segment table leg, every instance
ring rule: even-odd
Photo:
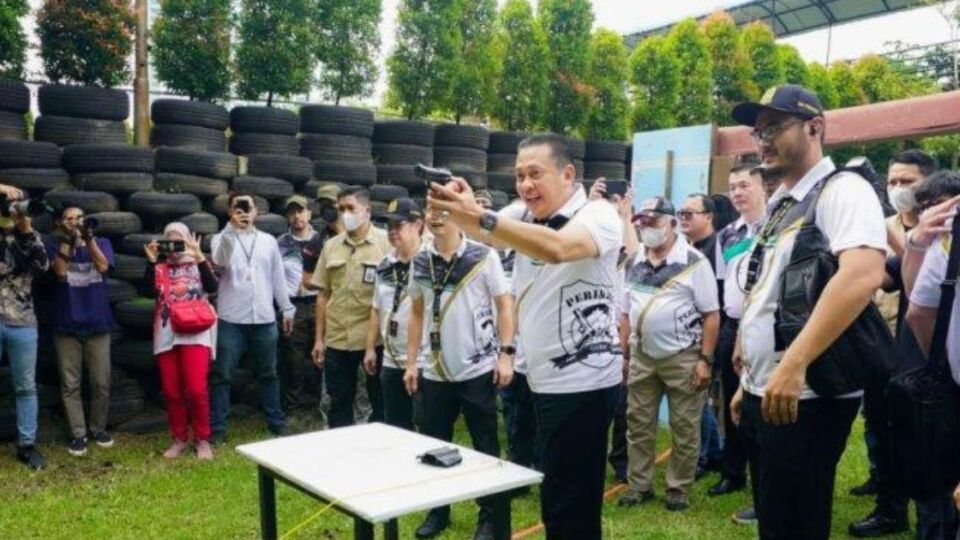
[[[261,526],[261,535],[263,540],[277,540],[277,535],[275,480],[264,467],[258,467],[258,477],[260,508]]]
[[[399,540],[399,530],[398,523],[397,519],[391,519],[384,524],[384,536],[385,540]]]
[[[355,540],[374,540],[375,537],[373,524],[356,516],[354,519],[355,532],[354,537]]]
[[[510,540],[511,536],[511,498],[509,492],[505,492],[493,496],[492,499],[493,509],[492,507],[494,526],[494,536],[495,540]]]

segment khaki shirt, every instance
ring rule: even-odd
[[[365,238],[355,243],[344,233],[329,239],[324,246],[312,278],[312,286],[328,292],[326,311],[324,342],[326,346],[341,350],[356,351],[364,349],[370,315],[377,266],[390,250],[387,233],[371,225]]]

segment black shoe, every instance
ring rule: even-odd
[[[449,527],[450,523],[449,515],[431,511],[428,514],[425,520],[415,532],[417,538],[425,539],[437,536],[447,528]]]
[[[268,428],[271,433],[272,434],[277,437],[282,437],[288,435],[289,431],[286,425],[282,425],[278,426],[273,426]]]
[[[71,455],[79,457],[85,455],[87,452],[87,443],[86,438],[82,437],[78,437],[72,439],[68,445],[68,451]]]
[[[474,540],[494,540],[495,537],[494,532],[494,527],[492,523],[488,521],[482,521],[478,523],[474,536]]]
[[[873,512],[865,518],[851,524],[848,529],[849,534],[855,537],[864,538],[880,537],[905,532],[909,530],[909,525],[906,518],[898,519],[892,518],[877,512]]]
[[[218,446],[222,445],[227,441],[227,437],[225,432],[213,432],[209,442],[213,445]]]
[[[715,485],[708,490],[708,495],[713,497],[725,495],[745,489],[745,481],[741,480],[737,481],[726,478],[722,478],[720,482]]]
[[[23,463],[29,468],[33,470],[38,470],[46,468],[46,461],[42,454],[36,449],[34,445],[27,445],[25,446],[18,446],[17,451],[17,459]]]
[[[114,446],[114,439],[105,431],[92,432],[90,437],[97,445],[103,448],[110,448]]]
[[[637,506],[650,501],[653,500],[655,496],[653,490],[642,491],[638,489],[630,488],[618,501],[618,506],[623,507],[630,507]]]
[[[859,486],[852,488],[849,493],[854,496],[863,497],[876,495],[878,491],[878,484],[875,477],[871,476],[865,483]]]
[[[689,500],[686,494],[677,489],[668,489],[666,493],[665,502],[665,506],[668,511],[678,512],[687,510],[689,507]]]

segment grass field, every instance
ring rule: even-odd
[[[12,458],[12,446],[3,447],[0,462],[0,539],[251,539],[259,537],[259,523],[255,467],[232,451],[231,446],[268,437],[260,419],[248,419],[234,423],[230,444],[219,448],[215,462],[201,464],[192,455],[169,461],[159,456],[168,442],[167,434],[119,435],[115,449],[101,449],[92,444],[89,454],[81,459],[68,456],[65,447],[44,447],[52,467],[32,474]],[[665,511],[660,501],[630,510],[618,508],[613,499],[604,508],[605,539],[711,539],[756,538],[755,528],[733,524],[728,516],[750,503],[745,492],[717,499],[706,497],[706,489],[717,480],[714,475],[698,483],[691,497],[692,509],[680,514]],[[832,536],[845,538],[847,524],[871,511],[872,500],[851,497],[846,492],[865,478],[867,469],[861,423],[858,419],[841,464],[837,484]],[[281,536],[315,513],[321,505],[284,485],[278,484],[278,515]],[[352,539],[352,521],[336,513],[327,512],[286,539]],[[471,539],[477,510],[473,502],[454,505],[453,526],[442,539]],[[524,530],[540,521],[536,491],[513,502],[513,530]],[[401,519],[401,538],[413,538],[413,531],[423,518],[422,514]],[[458,426],[458,441],[465,442],[465,428]],[[666,449],[669,436],[664,432],[659,445]],[[892,538],[906,540],[910,534]],[[544,538],[541,533],[526,538]]]

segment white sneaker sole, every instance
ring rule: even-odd
[[[102,443],[95,441],[94,441],[99,447],[104,448],[111,448],[115,445],[115,441],[111,441],[108,443]]]
[[[81,457],[87,454],[87,449],[80,451],[69,449],[68,448],[68,453],[73,456],[77,457]]]

